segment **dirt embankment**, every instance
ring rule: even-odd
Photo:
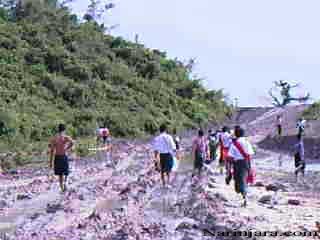
[[[290,106],[283,108],[241,108],[234,118],[235,123],[244,126],[248,134],[246,135],[255,136],[254,140],[260,148],[277,152],[291,153],[293,145],[297,142],[296,136],[297,132],[296,125],[297,121],[301,116],[303,112],[309,105],[299,105],[297,106]],[[305,148],[305,155],[307,159],[320,162],[320,121],[308,121],[306,127],[304,140]],[[278,115],[281,115],[283,120],[283,136],[279,139],[277,136],[276,123],[277,125],[276,119]]]

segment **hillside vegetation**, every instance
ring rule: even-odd
[[[91,135],[98,124],[106,123],[115,136],[141,136],[155,132],[159,125],[164,122],[181,129],[196,126],[200,123],[222,120],[232,109],[225,103],[223,91],[207,91],[202,85],[200,80],[191,78],[191,67],[177,60],[168,59],[165,52],[146,48],[141,44],[131,42],[105,34],[104,27],[93,20],[81,20],[67,9],[55,3],[53,8],[49,1],[29,1],[23,6],[11,8],[1,7],[0,13],[0,142],[12,141],[17,145],[45,140],[54,133],[57,122],[65,122],[69,127],[69,134],[79,137]]]
[[[313,104],[304,111],[303,114],[304,118],[306,118],[308,120],[319,120],[320,118],[320,102],[316,102]]]

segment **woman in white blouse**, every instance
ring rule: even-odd
[[[243,196],[244,202],[243,206],[247,205],[246,197],[247,191],[247,179],[251,166],[251,157],[254,153],[253,147],[248,140],[244,137],[246,132],[241,128],[235,128],[235,138],[230,146],[228,155],[232,158],[233,164],[235,187],[235,191]]]

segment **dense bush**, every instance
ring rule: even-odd
[[[196,126],[201,123],[222,120],[232,109],[224,102],[224,94],[220,91],[207,91],[199,80],[191,78],[189,69],[177,60],[168,59],[165,53],[158,50],[147,49],[143,45],[130,42],[118,37],[103,34],[100,27],[93,21],[79,23],[78,19],[65,8],[47,6],[39,1],[29,0],[23,12],[20,5],[19,11],[13,12],[0,7],[0,123],[11,133],[0,135],[0,143],[4,144],[10,134],[10,138],[22,143],[31,143],[46,140],[54,133],[56,124],[62,122],[68,124],[70,134],[76,137],[91,135],[99,124],[106,122],[115,136],[140,136],[154,133],[161,123],[167,122],[179,129]]]

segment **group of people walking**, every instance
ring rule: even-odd
[[[234,187],[236,192],[241,194],[243,198],[243,205],[247,206],[247,190],[248,184],[253,183],[256,175],[254,166],[252,163],[252,155],[254,155],[254,151],[253,147],[246,137],[244,129],[239,126],[235,126],[231,131],[226,125],[220,130],[209,130],[207,134],[201,129],[198,130],[197,134],[193,140],[191,153],[193,164],[193,169],[192,178],[196,175],[201,176],[202,171],[204,164],[210,164],[216,161],[221,175],[225,173],[225,182],[229,185],[231,180],[234,179]],[[174,129],[172,137],[168,132],[167,124],[160,125],[160,133],[153,141],[154,158],[156,167],[161,174],[161,179],[163,187],[170,188],[170,175],[173,169],[176,169],[181,158],[180,145],[180,139]],[[59,182],[62,193],[66,191],[66,180],[69,173],[69,164],[67,155],[74,145],[73,139],[65,133],[66,129],[65,124],[59,124],[58,129],[58,134],[51,139],[49,143],[49,158],[50,167],[54,169],[54,174],[59,176]],[[302,118],[297,125],[298,131],[297,138],[297,142],[294,146],[293,153],[295,161],[295,174],[297,178],[299,173],[304,174],[305,169],[303,135],[305,122]],[[105,146],[110,146],[110,132],[106,126],[102,126],[96,130],[97,142]],[[278,135],[282,136],[283,129],[281,116],[277,116],[276,126]]]
[[[192,149],[191,153],[194,169],[192,177],[196,175],[201,176],[202,171],[204,164],[209,164],[215,161],[219,158],[219,165],[221,175],[225,170],[226,176],[226,182],[228,185],[233,178],[236,192],[241,194],[244,200],[243,205],[247,206],[247,184],[254,180],[251,161],[251,156],[255,153],[252,146],[245,136],[245,132],[240,126],[236,126],[232,132],[232,134],[228,127],[223,127],[221,131],[215,131],[209,130],[207,136],[202,129],[199,129],[197,135],[192,142]],[[160,135],[155,138],[153,144],[155,163],[160,165],[159,169],[160,169],[163,187],[170,188],[170,175],[172,167],[174,164],[174,158],[179,151],[173,137],[167,132],[167,125],[161,125],[160,130]]]

